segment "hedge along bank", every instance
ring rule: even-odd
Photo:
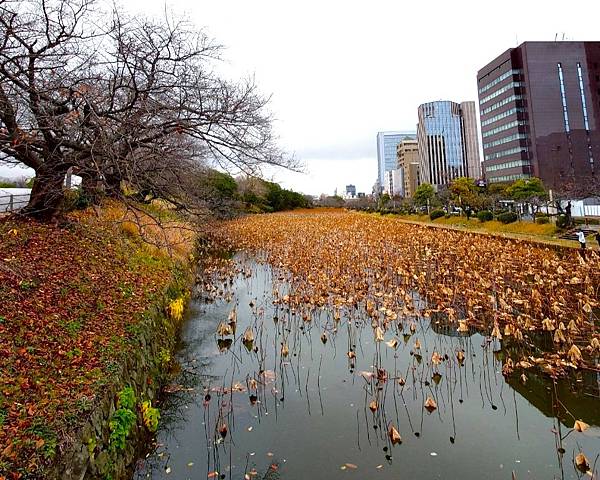
[[[193,277],[192,269],[195,234],[184,225],[171,224],[167,230],[146,221],[141,229],[119,205],[110,205],[102,210],[99,220],[92,211],[79,213],[62,226],[52,226],[11,218],[0,223],[3,264],[0,272],[0,479],[45,479],[122,478],[160,420],[157,399],[160,384],[167,376]],[[140,239],[141,234],[152,239],[153,247]],[[170,244],[170,256],[161,242]]]

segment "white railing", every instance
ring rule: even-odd
[[[30,189],[0,189],[0,213],[12,212],[17,211],[24,207],[28,204],[30,197]]]

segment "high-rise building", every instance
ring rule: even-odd
[[[345,194],[347,198],[355,198],[356,196],[356,186],[351,184],[350,185],[346,185]]]
[[[385,181],[384,175],[386,171],[390,171],[396,169],[397,162],[396,159],[396,152],[397,146],[403,139],[415,139],[415,133],[405,132],[379,132],[377,135],[377,146],[378,168],[378,182],[380,187],[383,188]]]
[[[397,167],[402,173],[402,179],[403,183],[402,196],[408,197],[412,197],[419,183],[418,172],[419,159],[418,148],[418,144],[417,140],[404,140],[397,146]]]
[[[598,175],[600,152],[600,42],[526,42],[517,47],[509,49],[480,70],[477,74],[484,159],[484,173],[489,182],[509,181],[534,176],[541,178],[548,187],[555,187]]]
[[[454,179],[460,177],[467,177],[478,178],[480,174],[480,165],[476,119],[475,102],[464,102],[459,104],[451,101],[435,101],[420,105],[418,111],[419,122],[417,129],[417,133],[419,156],[419,172],[422,182],[431,184],[437,188],[448,184]]]
[[[387,193],[390,197],[399,196],[403,196],[403,184],[402,171],[399,169],[393,169],[385,172],[384,178],[383,193]]]

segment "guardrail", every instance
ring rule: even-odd
[[[0,213],[14,212],[19,210],[27,205],[29,201],[30,194],[0,194]]]

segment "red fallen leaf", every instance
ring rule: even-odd
[[[226,424],[223,423],[219,428],[219,432],[222,438],[225,438],[228,432],[228,428]]]
[[[220,474],[217,471],[213,471],[208,473],[207,478],[213,478],[218,476]]]

